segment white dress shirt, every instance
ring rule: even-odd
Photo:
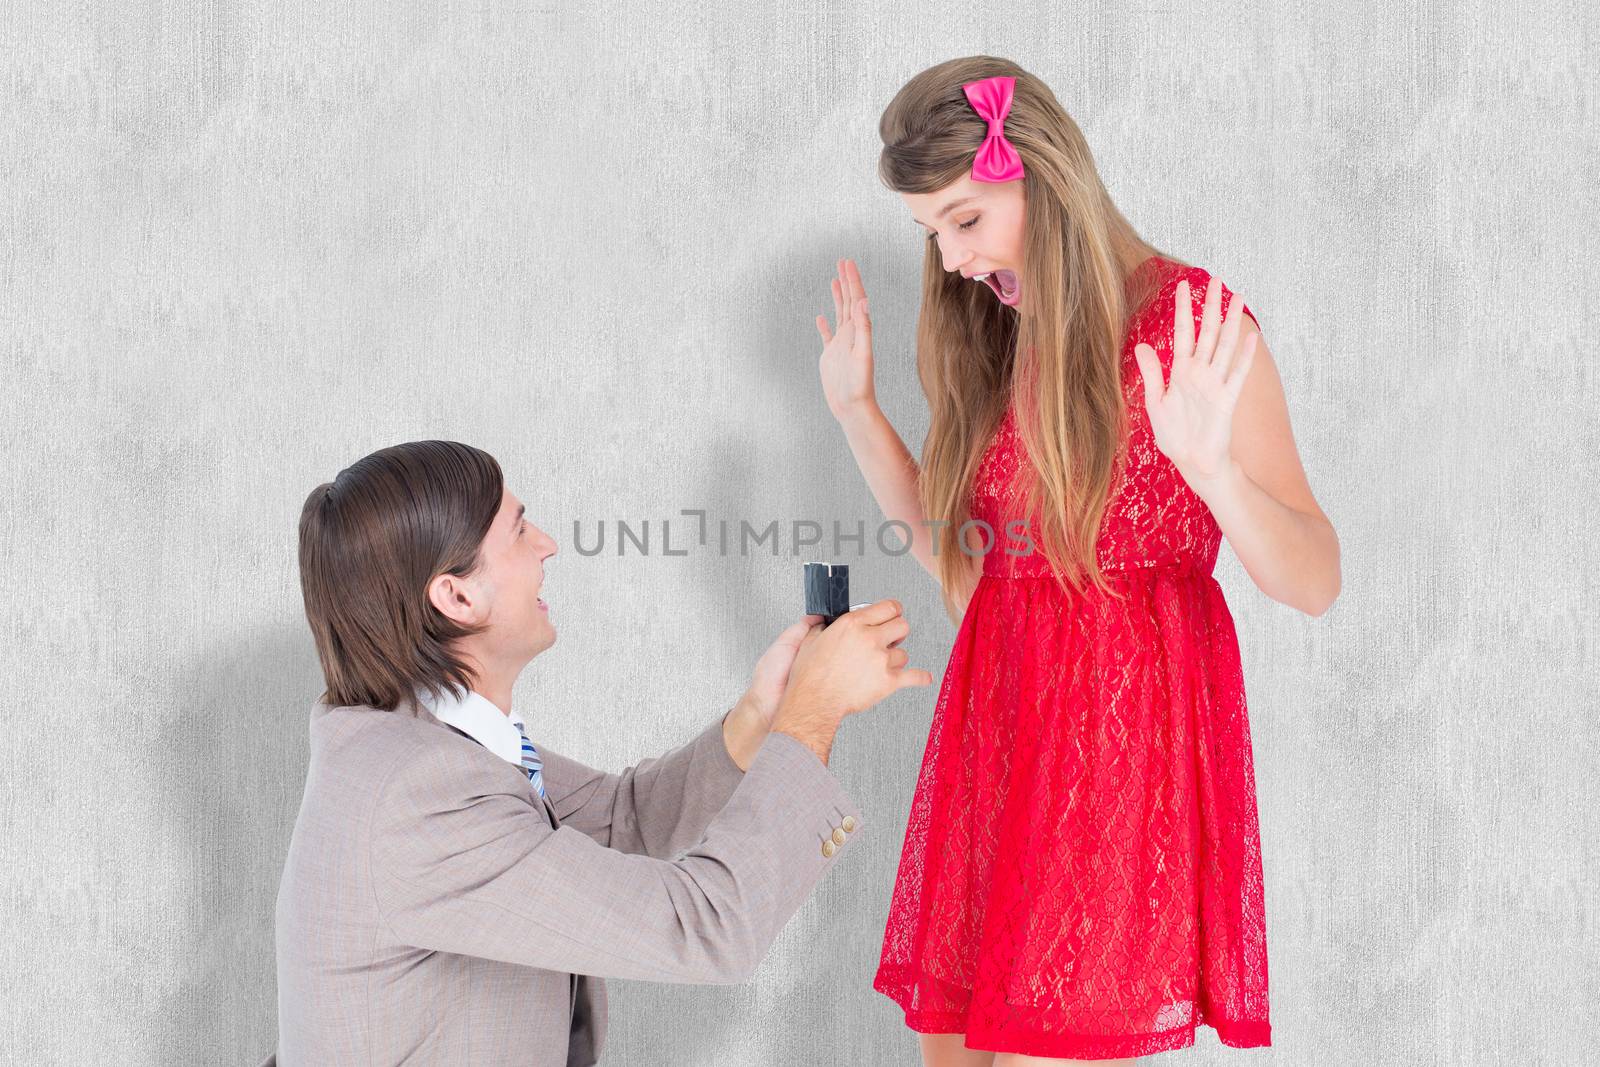
[[[442,722],[467,734],[494,754],[517,766],[522,767],[522,732],[525,728],[523,720],[513,711],[508,714],[491,701],[476,692],[468,690],[463,698],[456,698],[447,690],[440,699],[435,699],[424,689],[418,687],[416,691],[419,704]]]

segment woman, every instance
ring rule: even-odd
[[[927,233],[916,358],[931,417],[920,468],[874,401],[870,315],[858,270],[845,259],[833,284],[836,328],[819,315],[823,391],[885,516],[912,529],[911,553],[940,581],[948,611],[961,617],[918,778],[874,986],[901,1006],[928,1066],[1113,1061],[1191,1045],[1200,1022],[1233,1047],[1270,1044],[1264,902],[1249,725],[1233,621],[1212,570],[1224,534],[1255,583],[1272,598],[1319,616],[1339,592],[1338,539],[1305,483],[1274,366],[1250,311],[1208,272],[1163,255],[1140,237],[1108,198],[1079,129],[1043,83],[1006,60],[977,56],[938,64],[907,82],[882,115],[880,174]]]

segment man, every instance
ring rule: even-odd
[[[756,665],[750,688],[730,711],[680,748],[612,775],[536,746],[511,701],[521,668],[556,640],[548,606],[539,595],[554,542],[526,520],[493,458],[464,444],[431,440],[395,446],[365,457],[310,494],[298,530],[302,592],[328,690],[312,709],[310,766],[277,903],[279,1063],[594,1065],[604,1044],[604,977],[730,984],[748,979],[783,925],[862,830],[861,814],[825,766],[839,721],[901,688],[932,683],[898,645],[910,630],[896,601],[883,601],[850,613],[824,630],[813,616],[784,631]]]

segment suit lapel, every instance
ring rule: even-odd
[[[531,799],[539,803],[552,828],[559,828],[561,824],[553,805],[547,796],[541,797],[534,791],[532,783],[527,777],[526,773],[520,766],[515,770],[522,779]],[[471,741],[488,752],[486,747],[469,733],[430,715],[428,716],[441,726]],[[500,763],[507,763],[491,753],[491,758]]]

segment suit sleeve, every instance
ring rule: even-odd
[[[723,718],[719,717],[689,742],[658,757],[647,758],[619,773],[606,773],[541,747],[545,790],[562,822],[588,835],[601,844],[623,852],[670,859],[701,840],[712,817],[725,805],[745,775],[728,753],[723,737]]]
[[[748,979],[786,922],[830,868],[861,836],[862,816],[836,779],[809,749],[791,735],[770,734],[724,806],[710,820],[702,839],[673,860],[620,852],[567,825],[554,830],[530,791],[514,788],[516,775],[486,777],[466,752],[452,748],[426,749],[397,764],[380,790],[369,859],[378,910],[398,941],[415,947],[559,971],[607,977],[681,983],[736,983]]]

